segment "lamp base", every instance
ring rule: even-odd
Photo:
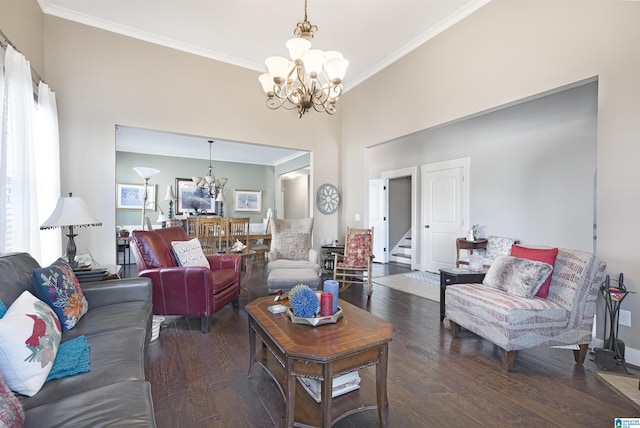
[[[69,226],[69,232],[66,236],[68,237],[68,241],[66,251],[67,260],[69,265],[74,269],[78,268],[78,264],[75,259],[77,251],[74,237],[78,235],[73,233],[73,226]]]

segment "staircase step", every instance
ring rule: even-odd
[[[411,255],[409,254],[393,253],[390,255],[401,258],[411,259]]]
[[[405,248],[410,249],[413,247],[410,245],[400,245],[397,247],[401,248]]]

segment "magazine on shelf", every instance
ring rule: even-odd
[[[354,390],[359,389],[360,379],[358,372],[356,371],[333,378],[333,387],[332,396],[333,398]],[[321,402],[321,381],[319,380],[298,376],[298,380],[304,388],[315,401],[319,403]]]

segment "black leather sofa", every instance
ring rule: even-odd
[[[144,361],[151,334],[152,312],[150,279],[144,278],[128,279],[81,283],[82,288],[89,305],[89,310],[72,330],[62,333],[62,342],[81,335],[85,335],[90,345],[90,371],[76,375],[47,382],[38,393],[31,397],[20,397],[25,413],[25,427],[84,427],[119,426],[154,427],[155,423],[150,384],[145,380]],[[28,253],[9,253],[0,255],[0,299],[7,308],[25,289],[35,294],[32,285],[32,270],[41,266]]]

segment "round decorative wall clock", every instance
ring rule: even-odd
[[[318,189],[316,195],[316,206],[319,211],[323,214],[330,214],[335,213],[338,209],[340,205],[341,199],[340,193],[336,186],[329,184],[322,184]]]

